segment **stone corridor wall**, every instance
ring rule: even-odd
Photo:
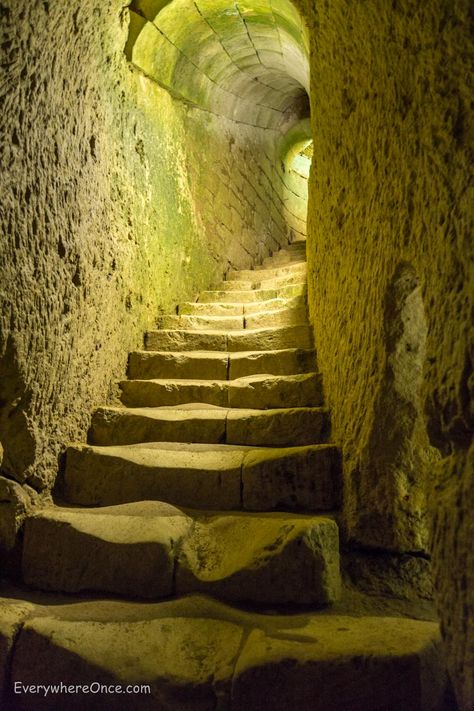
[[[161,312],[172,312],[179,300],[190,298],[207,286],[217,282],[229,268],[244,267],[288,239],[278,191],[273,188],[270,160],[275,141],[273,132],[239,127],[229,120],[209,119],[209,115],[176,100],[129,65],[124,54],[128,30],[128,11],[119,1],[70,3],[23,0],[0,4],[3,51],[8,74],[0,90],[3,108],[2,135],[0,278],[0,439],[3,462],[0,480],[0,545],[10,548],[27,506],[49,492],[57,472],[60,453],[68,441],[84,439],[93,407],[108,400],[110,384],[124,374],[128,350],[141,346],[143,333]]]
[[[308,222],[311,316],[317,336],[318,358],[332,415],[334,435],[344,449],[346,539],[356,545],[433,555],[437,600],[450,668],[462,710],[472,709],[474,695],[474,606],[472,406],[472,216],[473,190],[468,181],[472,159],[472,126],[467,118],[472,97],[468,84],[472,63],[472,40],[469,2],[460,0],[420,3],[409,0],[358,2],[339,0],[314,4],[301,1],[312,35],[312,110],[314,153]]]

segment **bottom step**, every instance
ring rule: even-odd
[[[6,707],[10,711],[83,711],[121,711],[129,709],[136,711],[375,711],[432,711],[440,709],[445,683],[437,623],[398,618],[314,615],[271,616],[245,613],[201,596],[151,605],[100,600],[41,606],[23,614],[9,664],[11,671]],[[43,693],[20,692],[23,685],[57,685],[57,692]],[[72,685],[75,691],[67,693],[60,689]]]

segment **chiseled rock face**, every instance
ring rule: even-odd
[[[36,506],[47,503],[50,499],[48,493],[39,494],[31,487],[27,485],[22,486],[14,480],[0,476],[0,550],[10,551],[15,545],[18,532],[20,531],[26,517]]]
[[[266,130],[194,108],[192,112],[140,72],[131,70],[124,52],[129,26],[129,10],[113,0],[99,4],[86,0],[79,6],[20,0],[2,8],[3,49],[11,80],[1,88],[3,103],[9,107],[2,148],[6,170],[0,178],[5,206],[0,283],[9,287],[2,292],[0,308],[0,436],[5,453],[3,465],[9,476],[40,489],[51,488],[56,473],[58,455],[64,442],[79,439],[86,433],[88,414],[97,402],[106,402],[110,380],[123,377],[126,351],[140,346],[144,330],[152,327],[157,313],[171,313],[180,300],[193,300],[200,289],[213,287],[228,269],[246,268],[287,242],[290,232],[282,213],[286,209],[280,197],[284,185],[272,179],[276,143]],[[45,61],[45,47],[51,60]]]
[[[435,516],[431,536],[438,605],[448,649],[448,662],[462,710],[471,708],[473,697],[473,593],[472,468],[467,455],[470,444],[472,388],[471,322],[472,256],[470,245],[472,230],[471,133],[465,116],[473,96],[470,85],[472,42],[469,1],[453,0],[448,7],[443,3],[355,3],[350,0],[339,0],[323,5],[297,0],[315,32],[311,65],[314,160],[309,190],[308,231],[308,288],[311,319],[317,336],[318,362],[325,379],[325,391],[333,416],[334,440],[344,446],[345,516],[350,534],[361,543],[371,542],[398,551],[426,550],[432,518],[425,513],[425,495]],[[414,289],[396,307],[397,278],[404,271],[415,275]],[[425,424],[432,444],[442,456],[439,466],[431,461]]]

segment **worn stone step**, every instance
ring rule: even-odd
[[[443,699],[447,686],[447,680],[443,662],[442,646],[437,623],[401,618],[332,616],[309,617],[306,624],[288,627],[279,634],[255,628],[248,637],[235,668],[232,689],[232,711],[295,711],[448,711]]]
[[[217,330],[221,331],[228,330],[241,330],[245,328],[245,322],[243,313],[231,316],[227,315],[206,315],[202,314],[166,315],[159,317],[156,324],[158,328],[165,329],[172,329],[185,330],[189,329],[196,330]]]
[[[151,331],[146,334],[145,341],[146,350],[163,351],[194,351],[198,350],[227,351],[234,352],[239,351],[272,350],[290,348],[308,349],[313,347],[312,334],[308,323],[295,326],[280,326],[269,328],[253,329],[247,329],[240,331],[199,331],[174,329]]]
[[[204,514],[194,517],[195,526],[192,534],[183,539],[176,574],[176,593],[181,594],[197,591],[210,594],[221,599],[262,603],[327,605],[337,600],[340,592],[338,527],[333,520],[320,516],[307,516],[285,513],[253,514],[234,513],[225,515]]]
[[[298,324],[308,324],[308,317],[306,307],[305,306],[298,308],[287,308],[271,310],[259,311],[252,313],[247,313],[244,318],[245,329],[253,329],[280,326],[290,326]]]
[[[241,303],[221,303],[183,302],[178,307],[178,315],[191,315],[214,316],[243,316],[244,312],[244,305]]]
[[[160,500],[174,505],[200,509],[266,511],[281,509],[293,511],[334,511],[339,508],[341,497],[341,469],[338,449],[333,445],[317,445],[287,448],[263,448],[223,445],[191,444],[164,442],[134,445],[105,447],[82,445],[71,446],[67,449],[62,494],[70,503],[86,506],[106,506],[143,500]]]
[[[128,364],[128,376],[132,379],[177,378],[186,378],[193,377],[201,379],[227,379],[229,368],[229,354],[225,352],[203,351],[171,351],[162,352],[144,351],[137,351],[130,353]]]
[[[306,254],[306,240],[299,240],[301,241],[294,242],[286,246],[275,252],[273,252],[272,256],[275,257],[279,255],[294,254]]]
[[[279,269],[277,268],[286,267],[299,264],[307,264],[305,254],[303,253],[286,253],[284,254],[278,254],[264,259],[261,264],[255,267],[256,270]]]
[[[22,570],[25,583],[35,588],[65,592],[98,591],[151,599],[200,591],[225,599],[258,603],[273,603],[326,605],[337,599],[340,589],[338,528],[331,518],[286,513],[248,514],[243,512],[218,514],[182,510],[161,502],[143,501],[110,507],[73,509],[52,507],[41,510],[26,518],[22,557]]]
[[[99,599],[84,599],[67,606],[44,594],[48,604],[34,609],[15,629],[16,639],[9,657],[9,680],[5,711],[83,711],[122,711],[129,708],[135,711],[217,711],[394,711],[431,711],[442,708],[446,681],[439,625],[435,622],[383,616],[376,612],[360,616],[329,614],[325,611],[270,615],[249,613],[196,593],[176,600],[149,603]],[[36,692],[40,685],[90,686],[97,682],[111,686],[136,686],[135,694],[51,694],[45,697]],[[35,686],[36,693],[12,694],[16,683]]]
[[[198,302],[216,303],[215,302],[223,303],[227,302],[236,303],[247,303],[259,301],[264,301],[277,298],[290,298],[298,296],[305,295],[307,291],[307,286],[305,282],[304,284],[289,285],[271,289],[267,288],[236,291],[216,290],[202,291],[199,296]]]
[[[167,351],[163,352],[143,351],[132,352],[129,357],[128,374],[130,379],[187,378],[210,379],[232,379],[260,373],[279,375],[288,375],[313,371],[316,359],[315,351],[291,348],[269,351],[248,351],[231,353],[207,351]]]
[[[279,310],[284,310],[303,309],[307,310],[307,306],[306,295],[300,295],[289,298],[276,298],[265,301],[259,301],[243,304],[244,315],[259,313],[269,311],[273,312]]]
[[[226,407],[266,409],[270,408],[308,406],[316,407],[322,405],[323,398],[321,374],[307,373],[285,376],[263,375],[251,375],[232,380],[191,379],[185,380],[180,379],[126,380],[120,383],[122,402],[129,407],[151,407],[175,405],[197,402]]]
[[[89,434],[91,444],[104,445],[118,445],[160,441],[239,444],[253,446],[284,447],[327,442],[329,434],[329,415],[326,409],[305,407],[264,410],[227,408],[197,404],[171,407],[138,408],[101,407],[94,413]]]
[[[156,325],[161,329],[194,330],[235,330],[265,328],[284,325],[304,324],[307,320],[307,314],[305,306],[294,309],[287,308],[271,310],[264,310],[237,316],[205,315],[200,314],[172,315],[166,315],[159,318]]]
[[[277,375],[286,375],[298,373],[306,373],[314,370],[316,361],[316,354],[314,350],[310,349],[288,348],[265,351],[255,351],[231,353],[229,357],[229,371],[228,375],[229,379],[237,378],[253,374],[265,373]]]
[[[276,298],[265,301],[260,301],[245,303],[231,303],[185,302],[178,307],[178,315],[225,316],[238,316],[256,313],[266,311],[275,311],[281,309],[289,309],[306,308],[306,299],[304,295],[286,299],[282,298]]]
[[[306,274],[295,273],[297,274],[289,274],[271,278],[260,277],[257,273],[254,278],[245,280],[241,279],[221,282],[219,289],[225,291],[238,291],[264,289],[278,289],[287,286],[298,285],[302,285],[306,284]]]
[[[268,260],[297,259],[306,259],[306,245],[288,245],[287,247],[283,248],[267,257],[262,261]]]
[[[231,272],[227,275],[227,280],[232,281],[236,280],[247,281],[259,280],[297,274],[306,275],[307,265],[305,261],[299,261],[276,267],[272,267],[266,268],[262,265],[261,267],[257,267],[253,270],[243,270]]]

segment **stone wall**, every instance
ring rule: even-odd
[[[409,0],[361,2],[339,0],[329,3],[301,3],[312,33],[312,112],[314,152],[308,223],[311,316],[317,336],[318,358],[332,415],[335,438],[344,448],[346,538],[354,544],[422,554],[432,550],[437,599],[451,672],[462,709],[472,709],[474,644],[473,473],[467,454],[472,434],[472,328],[471,324],[472,272],[472,191],[467,178],[472,157],[472,129],[467,120],[471,98],[468,85],[472,55],[469,4],[463,0],[420,3]],[[427,500],[430,516],[424,515]]]
[[[124,53],[128,32],[128,11],[119,1],[62,3],[22,1],[0,5],[8,79],[1,87],[3,110],[1,125],[4,169],[2,173],[0,295],[0,441],[4,452],[0,482],[0,543],[11,548],[24,511],[53,485],[61,452],[66,442],[85,438],[92,409],[107,400],[114,380],[124,375],[128,350],[141,346],[143,334],[161,312],[172,312],[177,304],[220,280],[229,268],[246,267],[288,240],[289,232],[282,217],[282,199],[272,177],[271,156],[276,145],[275,132],[243,126],[192,107],[176,99],[129,64]]]

